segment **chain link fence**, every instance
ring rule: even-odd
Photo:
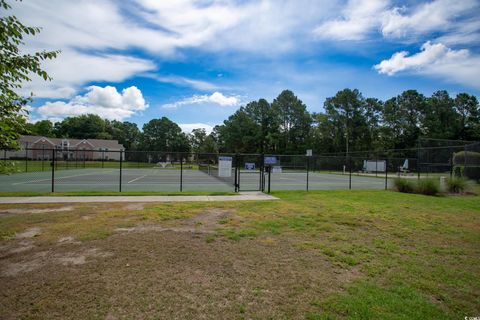
[[[324,155],[306,156],[302,155],[220,154],[144,151],[75,150],[26,148],[19,150],[2,150],[0,154],[0,192],[202,192],[227,192],[250,191],[354,189],[388,189],[393,178],[398,177],[417,179],[428,177],[453,176],[461,176],[478,181],[480,177],[480,143],[448,143],[436,141],[421,141],[418,148],[405,150],[389,150],[381,153],[363,152],[353,152],[348,155]]]

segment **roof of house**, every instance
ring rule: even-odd
[[[23,147],[27,144],[32,145],[40,141],[45,140],[46,144],[49,142],[55,145],[61,145],[62,141],[65,140],[69,141],[70,146],[75,146],[79,144],[83,141],[85,141],[91,145],[95,148],[123,149],[125,149],[123,145],[119,144],[118,140],[93,139],[84,139],[62,138],[52,138],[39,136],[24,135],[20,137],[20,143]]]

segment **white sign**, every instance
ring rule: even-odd
[[[267,165],[272,165],[277,164],[277,158],[273,156],[265,156],[264,160],[264,164]]]
[[[245,163],[245,170],[252,171],[256,170],[255,169],[255,163]]]
[[[282,173],[282,167],[280,166],[273,166],[272,171],[272,173]]]
[[[232,157],[222,156],[218,158],[218,176],[221,177],[231,177],[232,173]]]
[[[312,150],[313,149],[310,149],[306,150],[306,156],[307,156],[311,157],[313,153]]]
[[[386,168],[386,161],[384,160],[364,160],[364,166],[363,170],[367,172],[385,172]]]

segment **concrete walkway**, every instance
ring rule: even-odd
[[[199,201],[203,202],[210,201],[253,201],[278,200],[278,198],[259,192],[241,192],[237,195],[213,196],[129,196],[48,196],[24,197],[0,197],[0,204],[18,204],[41,203],[85,203],[89,202],[93,203],[108,202],[186,202]]]

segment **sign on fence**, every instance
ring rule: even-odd
[[[277,158],[273,156],[266,156],[264,159],[264,164],[267,165],[273,165],[277,164]]]
[[[384,160],[364,160],[363,169],[364,172],[385,172],[386,168],[386,161]]]
[[[226,156],[220,156],[218,159],[218,176],[221,177],[231,177],[232,173],[232,157]]]
[[[245,170],[252,171],[256,170],[255,169],[255,163],[245,163]]]

